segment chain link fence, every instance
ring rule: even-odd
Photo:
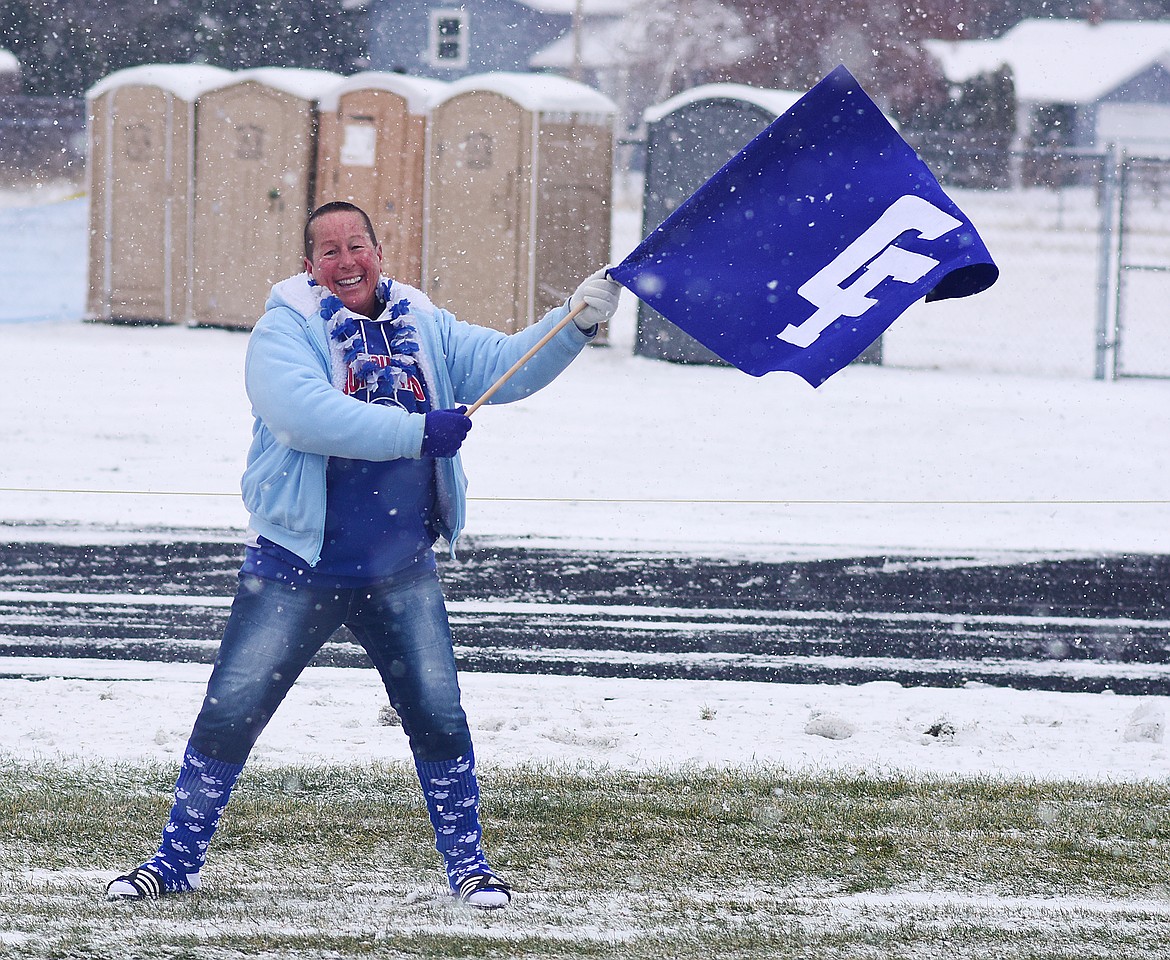
[[[1113,267],[1113,316],[1103,316],[1102,347],[1105,370],[1112,359],[1112,377],[1145,377],[1170,378],[1170,159],[1129,156],[1122,156],[1119,161],[1116,212],[1116,244]]]
[[[962,210],[970,217],[1002,270],[998,283],[977,297],[913,307],[886,335],[886,361],[892,365],[1106,379],[1131,376],[1170,377],[1170,166],[1170,159],[1137,158],[1112,151],[967,149],[927,142],[915,144],[918,152]]]

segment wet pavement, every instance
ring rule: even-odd
[[[460,665],[469,670],[635,677],[855,683],[879,680],[947,686],[976,682],[1026,688],[1143,694],[1170,694],[1170,555],[1124,555],[1010,562],[968,557],[875,556],[833,560],[767,562],[477,545],[461,548],[459,560],[440,563]],[[0,544],[0,676],[6,656],[211,662],[225,621],[241,554],[238,543],[176,542],[81,546],[50,543]],[[343,629],[317,656],[318,665],[365,665],[365,654]]]

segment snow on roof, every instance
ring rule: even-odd
[[[316,101],[330,92],[344,80],[340,75],[328,71],[286,67],[261,67],[242,71],[235,74],[229,86],[251,80],[306,100]]]
[[[581,38],[581,66],[590,69],[601,69],[613,67],[628,62],[629,56],[622,49],[620,43],[628,29],[621,20],[585,25]],[[566,70],[574,66],[575,46],[573,34],[570,32],[537,52],[530,58],[529,63],[533,68]]]
[[[528,111],[615,114],[616,106],[612,100],[599,92],[581,83],[551,74],[496,72],[472,75],[450,83],[447,90],[433,106],[469,91],[490,91],[517,102]]]
[[[125,86],[153,86],[164,90],[183,100],[192,101],[208,90],[231,81],[233,74],[229,71],[207,64],[149,64],[122,69],[108,75],[87,90],[86,98],[92,100],[118,87]]]
[[[645,110],[643,116],[646,123],[653,123],[689,104],[702,100],[726,99],[750,102],[777,117],[785,112],[801,98],[804,94],[791,91],[762,89],[740,84],[718,83],[698,86],[687,90],[659,104],[653,105]]]
[[[12,73],[19,72],[20,68],[19,62],[14,54],[6,50],[0,49],[0,72],[7,73]]]
[[[430,78],[424,78],[389,72],[367,71],[351,76],[322,96],[319,105],[322,110],[334,110],[338,108],[341,96],[352,91],[369,89],[384,90],[397,94],[405,100],[410,113],[422,115],[428,111],[431,105],[443,95],[449,86],[446,82]]]
[[[1084,21],[1026,19],[998,39],[964,41],[926,41],[927,50],[937,58],[947,79],[958,83],[983,72],[991,72],[1004,65],[1011,68],[1019,100],[1061,103],[1083,103],[1097,100],[1170,52],[1170,21],[1111,21],[1095,24]]]

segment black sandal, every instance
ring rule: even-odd
[[[460,903],[480,910],[493,910],[505,908],[511,902],[511,890],[507,883],[493,873],[474,873],[464,878],[459,884],[455,894]]]

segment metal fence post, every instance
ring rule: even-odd
[[[1096,348],[1094,374],[1094,379],[1103,380],[1108,376],[1110,355],[1114,344],[1112,334],[1111,309],[1114,299],[1111,295],[1113,285],[1116,236],[1115,231],[1118,177],[1121,164],[1112,145],[1102,159],[1098,254]]]

